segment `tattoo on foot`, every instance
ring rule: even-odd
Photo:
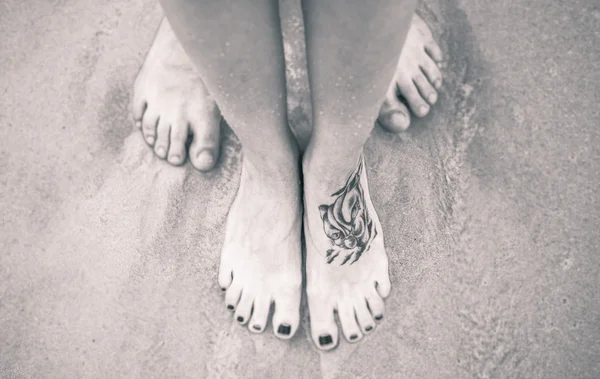
[[[324,232],[330,240],[332,247],[327,250],[327,263],[331,264],[342,252],[344,256],[341,266],[353,259],[350,264],[355,263],[363,253],[369,250],[371,243],[377,234],[373,221],[369,215],[360,181],[360,177],[364,164],[361,156],[357,169],[348,179],[345,186],[330,196],[336,198],[332,203],[319,206],[320,215],[323,222]]]

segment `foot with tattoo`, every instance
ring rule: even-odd
[[[188,153],[186,143],[190,134],[192,139],[189,149],[189,157],[192,165],[199,170],[205,171],[213,168],[219,156],[220,130],[221,115],[219,109],[175,36],[167,20],[163,19],[159,30],[135,81],[132,105],[133,116],[137,127],[141,129],[144,139],[158,157],[166,160],[173,165],[180,165],[184,163]]]
[[[266,329],[271,303],[275,303],[275,310],[272,320],[273,330],[276,336],[283,339],[291,338],[297,329],[299,322],[299,312],[302,286],[301,267],[301,237],[302,205],[299,191],[297,161],[293,158],[288,166],[282,161],[278,161],[272,170],[266,170],[267,164],[256,165],[244,158],[239,190],[228,215],[224,245],[222,250],[218,278],[219,284],[225,293],[225,306],[234,313],[234,318],[240,325],[247,325],[249,330],[254,333],[260,333]]]
[[[442,76],[439,66],[443,59],[442,52],[425,21],[415,13],[412,18],[412,22],[399,58],[395,74],[379,113],[378,123],[391,132],[397,132],[407,129],[410,124],[410,113],[405,104],[409,106],[415,116],[422,117],[428,114],[431,106],[437,102],[438,96],[437,90],[442,87]]]
[[[384,300],[390,293],[390,282],[388,272],[388,259],[384,248],[383,231],[370,197],[366,169],[361,155],[350,170],[341,170],[330,168],[317,168],[310,157],[304,159],[305,185],[305,216],[304,226],[307,256],[306,261],[307,291],[312,338],[319,349],[328,350],[338,345],[338,328],[333,315],[336,311],[344,336],[349,343],[357,342],[366,334],[372,332],[384,314]]]

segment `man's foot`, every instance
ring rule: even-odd
[[[242,325],[247,324],[250,332],[259,333],[265,330],[271,303],[276,304],[272,320],[273,330],[277,337],[284,339],[291,338],[297,329],[299,322],[299,312],[302,286],[301,267],[301,238],[302,206],[298,183],[297,161],[290,162],[289,169],[283,169],[283,162],[275,163],[281,165],[271,173],[265,174],[264,166],[256,166],[250,163],[244,158],[239,190],[228,215],[225,240],[222,252],[218,278],[220,287],[226,292],[225,299],[225,306],[234,312],[234,318]]]
[[[400,56],[395,75],[379,113],[378,122],[388,130],[394,132],[405,130],[410,124],[410,114],[402,99],[406,102],[416,116],[422,117],[428,114],[431,105],[435,104],[438,98],[436,89],[440,89],[442,84],[442,75],[439,69],[438,65],[443,59],[442,51],[434,39],[428,26],[423,19],[414,13],[410,28]]]
[[[156,155],[174,165],[179,165],[185,162],[187,153],[186,144],[189,134],[194,135],[189,150],[190,161],[195,168],[205,171],[213,168],[219,156],[220,128],[221,114],[215,102],[208,92],[190,60],[177,40],[168,22],[164,19],[142,67],[135,81],[132,108],[133,116],[137,126],[142,129],[145,141],[153,148]]]
[[[335,347],[338,342],[338,329],[334,317],[336,311],[345,338],[352,343],[359,341],[364,335],[373,331],[377,322],[383,318],[384,308],[384,300],[389,294],[391,286],[388,271],[388,259],[385,251],[382,228],[370,198],[366,170],[362,156],[350,172],[339,175],[328,175],[316,168],[311,167],[310,161],[304,163],[305,181],[305,216],[304,226],[307,255],[306,259],[307,293],[310,313],[311,335],[318,348],[325,350]]]

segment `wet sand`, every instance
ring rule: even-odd
[[[449,56],[440,101],[431,114],[399,136],[376,129],[365,149],[373,198],[385,231],[393,286],[385,319],[377,330],[355,346],[344,342],[332,353],[317,352],[310,341],[307,311],[303,305],[302,326],[292,341],[278,341],[269,330],[257,337],[238,325],[224,307],[216,276],[225,218],[239,181],[241,147],[231,132],[225,133],[222,159],[214,172],[201,175],[189,166],[174,168],[153,156],[138,133],[133,132],[128,108],[133,80],[163,15],[155,1],[128,2],[121,0],[93,3],[80,0],[45,2],[0,1],[0,205],[0,377],[27,378],[600,378],[600,121],[600,7],[592,1],[549,3],[541,0],[485,3],[473,0],[427,1],[418,8]],[[306,135],[310,119],[300,13],[297,1],[283,0],[282,10],[288,71],[290,122],[300,136]]]

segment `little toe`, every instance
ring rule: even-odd
[[[375,321],[378,321],[382,319],[384,314],[385,306],[383,299],[379,296],[374,289],[366,296],[367,303],[372,316]]]
[[[358,342],[362,338],[362,334],[358,324],[356,320],[355,314],[353,306],[349,303],[345,303],[341,304],[338,304],[338,316],[344,335],[348,342],[353,343]]]
[[[397,133],[406,130],[410,124],[410,113],[404,104],[400,100],[397,95],[395,86],[391,86],[394,87],[388,93],[380,109],[378,119],[378,123],[387,130],[393,133]]]
[[[156,129],[156,135],[154,147],[154,151],[157,156],[162,159],[166,158],[169,147],[169,136],[171,127],[169,122],[166,117],[159,119],[157,128]]]
[[[338,329],[333,316],[333,308],[322,302],[312,302],[309,299],[310,319],[310,326],[312,339],[318,348],[322,350],[329,350],[334,348],[338,343]]]
[[[237,322],[243,325],[247,323],[251,316],[252,308],[254,300],[254,295],[250,293],[250,292],[246,290],[242,290],[241,298],[238,303],[235,311],[234,318]]]
[[[274,299],[275,305],[275,310],[272,322],[275,335],[282,339],[288,339],[293,336],[299,323],[300,293],[292,295],[289,294],[278,296]]]
[[[389,276],[385,275],[385,277],[380,279],[376,283],[376,289],[381,298],[384,299],[388,297],[390,293],[391,289],[391,283],[389,279]]]
[[[413,81],[406,78],[404,78],[398,81],[398,88],[400,89],[400,93],[406,100],[411,109],[418,117],[422,117],[426,115],[429,111],[429,106],[425,100],[422,97]]]
[[[242,286],[234,280],[227,290],[225,298],[225,302],[227,309],[232,310],[232,311],[236,309],[239,301],[242,290]]]
[[[185,161],[186,155],[186,144],[189,131],[188,123],[182,119],[178,119],[171,125],[170,136],[170,145],[168,155],[168,162],[173,165],[181,165]]]
[[[159,120],[159,115],[152,111],[147,109],[143,115],[142,126],[142,132],[146,141],[148,145],[153,146],[155,142],[156,136],[156,130],[157,124]]]
[[[423,54],[423,58],[420,61],[420,66],[422,70],[427,77],[429,81],[436,89],[440,89],[442,84],[442,74],[437,64],[431,59],[427,55]]]
[[[413,80],[419,91],[422,97],[428,101],[432,106],[437,100],[437,93],[429,81],[424,74],[420,73],[413,78]]]
[[[195,168],[201,171],[210,171],[215,165],[219,156],[220,132],[220,124],[221,118],[217,108],[217,111],[209,112],[199,112],[190,118],[191,129],[194,135],[189,152],[190,161]]]
[[[362,298],[362,302],[358,302],[354,307],[355,312],[357,320],[363,332],[363,333],[367,334],[373,331],[375,327],[375,323],[371,314],[369,311],[366,300]]]
[[[230,266],[225,265],[222,261],[219,267],[218,280],[219,285],[222,290],[227,290],[231,284],[233,278],[233,274],[230,267]]]
[[[249,330],[254,333],[259,333],[263,332],[266,326],[268,318],[270,307],[271,300],[267,296],[257,295],[256,299],[255,299],[251,318],[248,325]]]

